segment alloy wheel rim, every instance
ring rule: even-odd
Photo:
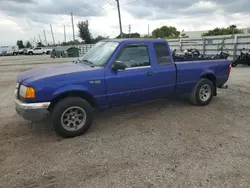
[[[85,125],[87,117],[85,110],[77,106],[74,106],[69,108],[64,111],[61,117],[61,123],[63,127],[64,128],[68,131],[76,131],[80,129]]]
[[[200,88],[199,95],[201,101],[206,102],[211,96],[211,87],[207,84],[204,85]]]

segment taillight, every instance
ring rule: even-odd
[[[228,72],[231,73],[232,65],[231,67],[231,63],[230,65],[229,63]]]

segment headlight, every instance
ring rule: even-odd
[[[26,98],[35,98],[35,92],[34,88],[30,87],[27,87],[23,85],[21,85],[20,88],[19,93],[21,97]]]

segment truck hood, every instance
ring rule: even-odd
[[[67,74],[85,71],[90,71],[102,68],[100,67],[94,67],[94,68],[87,65],[82,64],[68,63],[62,63],[60,64],[55,64],[47,66],[41,67],[36,68],[25,71],[20,73],[17,77],[17,81],[23,84],[27,84],[27,83],[35,81],[40,79],[57,76],[65,74]]]

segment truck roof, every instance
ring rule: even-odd
[[[148,41],[153,42],[165,42],[167,41],[163,39],[149,38],[120,38],[116,39],[105,39],[101,41],[112,42],[123,42],[127,41],[134,42],[143,42],[147,41],[148,43]]]

